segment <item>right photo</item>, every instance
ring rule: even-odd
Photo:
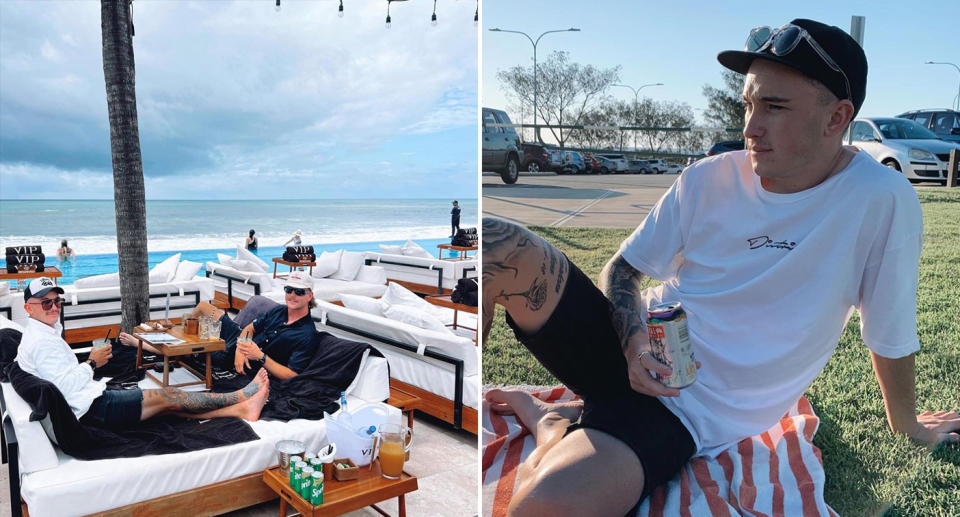
[[[960,67],[951,31],[909,29],[960,16],[960,5],[944,0],[915,5],[812,1],[801,9],[788,5],[673,3],[486,2],[481,5],[481,173],[482,515],[781,516],[950,516],[960,507],[960,288],[955,278],[960,252]]]

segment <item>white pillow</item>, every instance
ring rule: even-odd
[[[7,411],[15,431],[19,447],[20,474],[25,474],[33,472],[55,468],[59,465],[59,459],[40,421],[30,421],[31,409],[28,403],[21,398],[9,383],[2,383],[2,389]],[[17,457],[10,460],[17,461]]]
[[[405,306],[423,312],[432,312],[434,306],[406,288],[394,282],[390,282],[381,300],[389,306]]]
[[[324,251],[321,255],[316,257],[315,264],[316,264],[312,269],[311,275],[315,278],[325,278],[337,272],[340,266],[341,256],[344,250],[338,250],[331,252]]]
[[[379,247],[384,253],[398,255],[403,255],[403,245],[398,245],[380,244]]]
[[[114,287],[119,286],[120,281],[118,272],[81,278],[74,281],[74,286],[78,289],[106,287]]]
[[[402,247],[402,254],[406,256],[418,257],[425,258],[433,258],[433,254],[428,251],[416,243],[409,239]]]
[[[386,285],[387,281],[387,276],[386,271],[383,267],[370,265],[363,265],[360,269],[355,280],[358,281],[378,285]]]
[[[202,264],[186,260],[183,260],[178,266],[174,276],[173,281],[186,281],[194,279],[202,267]]]
[[[347,308],[378,316],[383,316],[384,304],[379,300],[372,297],[348,294],[341,294],[340,299],[344,306]]]
[[[239,244],[237,247],[237,259],[246,260],[256,265],[260,268],[261,272],[269,272],[270,268],[269,265],[262,260],[256,255],[251,252]]]
[[[257,273],[265,273],[258,264],[247,260],[237,259],[230,259],[230,263],[227,264],[239,271]]]
[[[232,267],[231,262],[236,259],[226,254],[218,253],[217,252],[217,256],[218,262],[222,265],[224,265]]]
[[[176,253],[155,266],[149,271],[149,283],[163,283],[170,282],[173,278],[176,272],[178,264],[181,258],[181,253]]]
[[[444,325],[441,321],[430,314],[415,309],[407,306],[397,305],[393,305],[384,310],[384,316],[390,319],[415,326],[419,328],[450,334],[452,334],[451,330]]]
[[[329,278],[340,280],[351,281],[355,279],[360,269],[364,264],[365,254],[361,252],[357,252],[343,251],[340,261],[340,266],[336,273],[332,274]]]
[[[20,324],[9,319],[4,315],[0,314],[0,329],[11,328],[18,331],[22,333],[25,332],[25,328]]]

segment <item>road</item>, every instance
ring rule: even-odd
[[[679,175],[557,175],[553,173],[522,173],[515,185],[505,185],[498,174],[483,172],[482,177],[482,191],[483,215],[499,217],[525,225],[624,228],[635,228]]]

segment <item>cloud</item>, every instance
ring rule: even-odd
[[[285,2],[279,14],[263,2],[231,2],[136,2],[133,7],[139,134],[149,198],[176,182],[198,182],[196,188],[207,190],[211,185],[196,178],[232,178],[253,194],[265,177],[329,181],[325,192],[336,197],[361,178],[376,182],[378,178],[361,171],[375,171],[432,188],[431,167],[422,166],[437,159],[474,165],[468,183],[476,183],[477,38],[472,19],[475,3],[455,2],[442,5],[438,27],[429,26],[432,4],[424,1],[392,5],[393,28],[384,29],[385,8],[380,2],[347,7],[344,19],[336,16],[336,2]],[[99,2],[39,2],[13,1],[0,2],[0,171],[27,170],[102,177],[100,181],[112,186],[109,132],[102,68]],[[19,180],[6,182],[26,191],[4,191],[3,197],[25,197],[41,188]],[[382,169],[380,161],[407,167]],[[464,134],[465,138],[451,142],[450,133]],[[437,151],[437,140],[444,140],[444,151]]]

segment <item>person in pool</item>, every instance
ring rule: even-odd
[[[247,250],[252,251],[256,251],[258,248],[258,239],[255,235],[255,230],[250,228],[249,235],[246,239],[245,246]]]
[[[76,256],[75,251],[70,248],[66,239],[61,241],[60,249],[59,247],[57,251],[57,255],[58,261],[63,262],[67,260],[75,260]]]

